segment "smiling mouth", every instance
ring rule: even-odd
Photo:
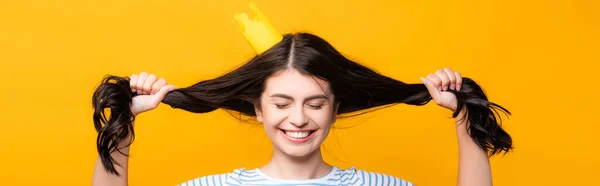
[[[303,139],[308,137],[317,130],[303,131],[288,131],[281,129],[282,132],[286,135],[291,138],[298,139]]]

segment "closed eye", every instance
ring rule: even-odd
[[[285,108],[290,104],[275,104],[277,108],[281,109]]]
[[[317,110],[322,108],[322,105],[309,105],[310,108]]]
[[[288,106],[290,105],[288,104],[275,104],[275,106],[279,109],[283,109],[287,107]],[[321,109],[323,105],[308,105],[311,109],[315,109],[316,110]]]

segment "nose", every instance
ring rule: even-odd
[[[302,105],[298,106],[297,105],[290,115],[289,118],[290,123],[296,126],[297,127],[301,127],[307,124],[308,124],[308,118],[305,113]]]

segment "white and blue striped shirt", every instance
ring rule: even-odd
[[[320,178],[304,180],[291,180],[271,178],[257,168],[255,169],[247,170],[244,168],[236,169],[230,173],[210,175],[191,180],[181,184],[178,186],[228,186],[251,185],[287,186],[290,185],[315,186],[337,186],[341,185],[348,186],[356,186],[360,185],[371,186],[413,186],[413,184],[402,179],[380,173],[368,172],[361,170],[357,170],[354,167],[343,170],[334,166],[328,174]]]

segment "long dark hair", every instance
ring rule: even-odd
[[[329,81],[336,103],[340,103],[338,112],[338,116],[351,116],[359,111],[368,111],[381,106],[401,103],[420,106],[432,100],[424,84],[408,84],[382,75],[360,64],[346,58],[324,39],[308,33],[285,34],[284,39],[262,54],[256,56],[240,67],[217,78],[202,81],[188,87],[178,89],[168,93],[162,102],[176,108],[195,113],[207,113],[219,108],[238,113],[243,116],[255,117],[254,104],[263,91],[265,80],[275,72],[288,68],[293,68],[304,74]],[[95,127],[98,133],[97,148],[105,169],[109,172],[119,175],[113,166],[115,162],[109,154],[118,149],[117,145],[130,137],[132,143],[134,134],[132,123],[135,118],[129,106],[136,93],[131,91],[128,77],[122,77],[107,75],[94,93],[92,100],[95,111],[93,117]],[[491,156],[504,151],[506,153],[512,149],[512,138],[500,126],[499,112],[510,114],[508,110],[497,104],[489,102],[481,87],[469,78],[463,78],[463,85],[461,91],[449,91],[456,95],[458,100],[458,109],[452,114],[455,118],[462,108],[466,107],[468,120],[470,124],[467,129],[474,142]],[[106,118],[105,109],[110,109],[110,116]]]

